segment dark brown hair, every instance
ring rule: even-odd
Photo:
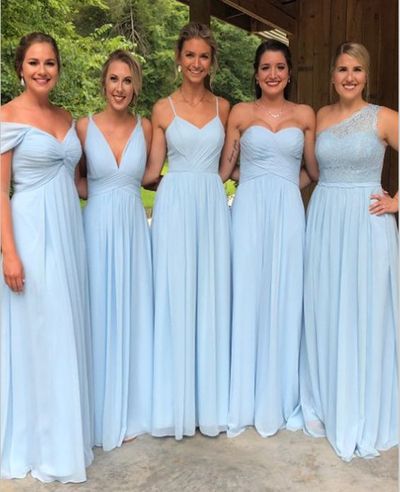
[[[49,35],[45,34],[41,32],[33,32],[26,35],[21,38],[15,54],[15,60],[14,65],[18,78],[22,77],[21,76],[22,65],[27,51],[33,44],[40,43],[46,43],[50,44],[54,52],[58,67],[58,71],[60,71],[61,65],[59,50],[56,42],[54,38]]]
[[[255,91],[256,99],[260,98],[262,93],[261,89],[256,82],[255,76],[258,70],[260,63],[261,58],[264,53],[268,51],[273,51],[282,53],[286,61],[288,67],[289,75],[289,79],[287,84],[284,90],[284,95],[285,99],[289,99],[291,88],[291,78],[292,66],[291,53],[287,45],[277,40],[269,39],[270,40],[263,41],[258,47],[256,51],[254,65],[253,84]]]

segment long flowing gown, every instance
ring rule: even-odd
[[[80,206],[74,183],[74,169],[81,155],[81,148],[73,124],[62,141],[35,127],[17,123],[1,123],[1,154],[13,148],[12,169],[13,194],[11,205],[14,235],[17,249],[25,271],[24,293],[14,294],[3,282],[1,314],[1,478],[22,478],[28,473],[43,481],[80,482],[86,480],[85,467],[92,462],[92,419],[90,395],[90,346],[88,309],[87,268]]]
[[[242,134],[240,146],[240,181],[232,208],[233,300],[231,382],[228,435],[235,436],[252,424],[263,437],[272,435],[282,428],[296,428],[301,425],[301,419],[297,417],[299,401],[299,383],[298,372],[303,294],[303,250],[305,229],[304,208],[299,189],[299,174],[304,142],[303,131],[297,127],[288,127],[274,133],[264,126],[252,125]]]
[[[218,174],[219,159],[224,140],[224,130],[218,114],[218,100],[216,116],[200,129],[177,115],[170,99],[175,116],[166,133],[168,148],[169,172],[163,179],[157,193],[152,225],[152,233],[155,303],[153,422],[153,436],[173,435],[179,440],[185,435],[193,435],[198,425],[202,433],[213,436],[226,429],[227,421],[229,390],[230,312],[230,219],[224,188]]]
[[[90,116],[84,148],[88,172],[88,201],[84,211],[84,222],[89,270],[90,311],[93,343],[95,434],[95,444],[109,450],[121,445],[123,440],[150,431],[151,418],[153,304],[150,232],[140,194],[140,187],[146,161],[146,144],[140,118],[126,144],[119,166],[103,134]]]
[[[398,286],[397,230],[394,216],[390,214],[379,216],[371,215],[368,210],[372,193],[382,193],[380,182],[385,146],[377,134],[378,105],[367,105],[347,119],[326,129],[318,135],[316,150],[320,168],[320,181],[312,196],[307,216],[305,268],[305,327],[301,359],[301,402],[307,433],[316,436],[326,436],[338,455],[348,462],[353,456],[372,457],[398,443],[398,391],[397,358]]]

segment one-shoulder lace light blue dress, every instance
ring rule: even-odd
[[[95,429],[95,444],[109,450],[121,445],[122,441],[151,430],[152,356],[153,330],[153,298],[150,232],[140,194],[141,180],[145,169],[147,150],[140,118],[128,140],[118,165],[106,139],[90,116],[84,145],[88,174],[88,201],[84,211],[84,222],[89,270],[90,309],[93,344]]]
[[[303,293],[303,251],[305,228],[304,209],[299,188],[299,175],[304,142],[303,131],[297,127],[288,127],[274,133],[264,126],[252,125],[244,132],[240,141],[240,181],[232,208],[233,299],[231,381],[228,436],[235,436],[252,424],[262,437],[274,435],[281,428],[295,429],[302,422],[297,416],[299,401],[299,383],[298,372]]]
[[[179,440],[185,435],[194,435],[197,426],[203,434],[214,436],[227,428],[229,388],[230,316],[230,217],[223,185],[218,174],[219,159],[224,140],[224,129],[219,117],[217,105],[217,115],[200,129],[176,114],[166,133],[168,152],[169,172],[163,179],[157,192],[152,224],[152,233],[155,303],[153,419],[153,436],[173,435]]]
[[[13,194],[11,204],[14,238],[25,272],[25,286],[22,294],[13,293],[2,281],[1,330],[1,478],[22,478],[28,473],[42,481],[81,482],[86,480],[85,467],[92,462],[92,420],[90,396],[90,351],[87,272],[81,210],[74,182],[74,170],[81,154],[81,148],[73,125],[62,141],[39,129],[28,125],[15,123],[1,123],[1,154],[13,149],[12,164]]]
[[[372,457],[398,443],[398,388],[397,363],[398,284],[397,229],[394,216],[390,214],[378,216],[369,214],[370,194],[383,192],[380,183],[385,146],[377,134],[377,118],[379,106],[367,105],[347,119],[322,131],[317,138],[316,152],[320,168],[320,181],[312,196],[307,215],[305,267],[305,326],[301,360],[301,402],[307,433],[316,436],[326,436],[338,455],[348,462],[353,456]]]

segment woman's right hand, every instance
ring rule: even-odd
[[[10,289],[14,292],[18,293],[22,292],[24,288],[25,276],[24,269],[21,261],[17,254],[13,254],[7,255],[3,255],[3,271],[5,282]]]

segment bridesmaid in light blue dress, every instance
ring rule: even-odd
[[[231,381],[228,436],[235,436],[253,424],[262,437],[272,436],[281,428],[295,429],[302,426],[298,415],[299,397],[298,365],[302,316],[303,282],[303,249],[305,228],[304,209],[299,188],[301,160],[304,152],[308,173],[317,180],[318,172],[314,154],[315,114],[309,106],[292,103],[287,99],[290,85],[291,57],[288,48],[280,42],[269,40],[259,45],[255,58],[256,102],[236,104],[230,115],[220,174],[224,181],[230,176],[240,149],[240,180],[232,209],[233,299]],[[302,170],[301,186],[310,183],[306,171]]]
[[[48,98],[58,79],[60,63],[57,45],[52,37],[39,33],[33,33],[22,38],[16,54],[17,73],[25,87],[24,93],[2,107],[1,119],[2,188],[1,203],[2,243],[4,283],[1,287],[1,401],[0,412],[1,478],[24,478],[29,472],[40,481],[82,482],[86,480],[85,468],[93,459],[92,446],[89,362],[90,352],[86,263],[81,212],[74,182],[74,172],[81,155],[81,148],[70,113],[51,104]],[[8,191],[12,175],[13,195],[10,202]]]
[[[151,416],[152,362],[153,303],[150,232],[141,198],[140,188],[146,162],[147,150],[151,136],[151,125],[149,121],[131,113],[130,108],[135,102],[141,87],[141,70],[139,64],[126,51],[118,50],[111,54],[103,66],[102,83],[107,104],[104,111],[93,116],[79,121],[78,130],[84,149],[85,160],[84,165],[87,169],[88,201],[84,211],[84,221],[89,271],[91,324],[93,343],[94,392],[95,412],[95,444],[108,451],[142,433],[150,431]]]
[[[155,437],[171,435],[180,440],[185,435],[194,435],[197,426],[204,435],[215,436],[227,427],[229,380],[230,320],[230,235],[229,212],[222,182],[218,175],[218,166],[224,139],[224,126],[229,108],[227,101],[216,97],[203,85],[215,61],[215,43],[207,26],[193,23],[182,28],[177,47],[177,60],[182,76],[182,86],[169,97],[158,101],[153,110],[153,135],[152,148],[144,183],[155,181],[159,175],[168,148],[169,172],[162,180],[157,193],[152,223],[152,233],[155,303],[153,417],[152,433]]]
[[[394,214],[398,209],[398,197],[392,198],[381,190],[380,180],[386,145],[398,148],[398,114],[392,110],[367,103],[362,95],[367,88],[369,56],[364,46],[356,43],[345,43],[338,48],[332,70],[332,81],[339,98],[337,103],[322,108],[318,114],[316,151],[321,171],[320,181],[313,194],[308,208],[305,264],[305,328],[301,359],[301,402],[307,432],[314,436],[326,436],[336,452],[343,460],[350,461],[354,455],[369,458],[398,443],[398,392],[397,357],[398,289],[398,253],[397,230]]]

